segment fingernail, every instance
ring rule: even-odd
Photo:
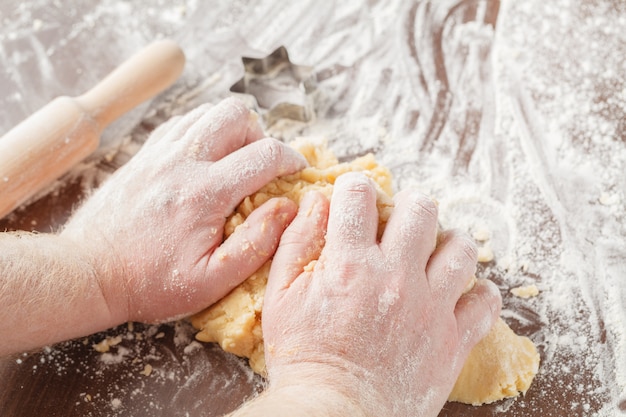
[[[365,187],[369,188],[373,187],[373,181],[368,177],[364,174],[360,172],[348,172],[339,176],[336,180],[336,184],[340,184],[342,186],[348,186],[351,188],[355,188],[357,189]]]
[[[301,170],[309,166],[308,162],[304,156],[303,155],[292,148],[290,146],[286,148],[290,150],[289,151],[293,153],[293,154],[298,160],[300,167],[299,169]]]

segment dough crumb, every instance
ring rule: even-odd
[[[535,284],[530,284],[532,285],[523,286],[515,287],[517,288],[512,288],[510,291],[514,296],[526,299],[528,298],[535,297],[539,294],[539,290]]]
[[[478,248],[478,262],[482,263],[486,263],[490,262],[494,260],[494,255],[493,251],[490,247],[485,245]]]
[[[183,350],[184,354],[188,355],[192,353],[197,350],[201,349],[203,347],[202,346],[199,342],[195,341],[193,341],[186,346],[185,346]]]
[[[122,336],[118,335],[119,336],[112,337],[108,337],[100,342],[91,346],[99,353],[104,353],[109,351],[111,346],[112,347],[118,345],[122,340]]]
[[[315,265],[317,262],[317,260],[313,260],[307,264],[303,269],[306,272],[312,272],[314,269]]]
[[[140,372],[142,375],[149,376],[152,372],[153,368],[150,364],[146,364],[144,367],[144,369]]]
[[[473,231],[472,235],[475,240],[479,242],[485,242],[489,240],[490,240],[491,236],[490,230],[484,227],[479,227]]]
[[[620,200],[620,198],[618,194],[610,194],[606,192],[603,192],[600,196],[598,200],[602,205],[609,206],[619,204]]]

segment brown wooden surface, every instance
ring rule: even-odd
[[[319,88],[313,98],[316,117],[310,124],[271,130],[274,135],[287,139],[297,134],[324,135],[341,159],[373,151],[390,166],[398,188],[419,183],[441,200],[444,217],[454,225],[454,214],[470,214],[484,220],[493,232],[496,261],[481,266],[477,275],[493,279],[503,292],[505,321],[517,332],[532,338],[543,356],[540,371],[526,396],[481,407],[447,403],[440,416],[626,416],[626,397],[617,372],[626,368],[619,338],[620,321],[608,315],[608,299],[626,306],[626,290],[607,278],[625,276],[626,254],[624,155],[626,151],[624,59],[626,55],[626,9],[621,1],[422,1],[282,2],[278,0],[188,3],[113,0],[106,5],[90,0],[60,6],[57,2],[34,0],[14,4],[0,3],[0,65],[0,132],[7,130],[57,95],[78,95],[88,89],[124,59],[157,37],[170,36],[181,43],[189,63],[180,82],[148,106],[144,106],[105,133],[104,145],[95,158],[65,178],[44,197],[0,220],[0,230],[56,231],[64,223],[82,196],[131,157],[156,125],[203,102],[219,100],[242,75],[241,56],[264,56],[284,44],[294,62],[313,67]],[[187,325],[171,323],[158,326],[128,325],[49,348],[0,360],[0,416],[219,416],[262,390],[263,381],[251,373],[245,362],[208,345],[197,345]],[[543,292],[537,299],[525,301],[509,295],[510,287],[535,282]],[[123,340],[107,354],[98,353],[91,345],[120,334]],[[572,273],[560,260],[571,251],[586,262]],[[520,254],[520,264],[511,272],[503,260],[508,253]],[[597,203],[602,192],[622,198],[608,205]],[[586,178],[577,175],[588,163],[597,168]],[[568,297],[563,305],[551,304],[563,290]],[[475,189],[484,194],[474,200],[463,193]],[[561,141],[552,139],[555,131],[563,134]]]

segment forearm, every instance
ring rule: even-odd
[[[0,233],[0,303],[3,307],[0,311],[0,356],[31,349],[68,339],[86,335],[115,325],[116,318],[110,312],[91,258],[82,247],[57,235],[47,234],[13,233]]]

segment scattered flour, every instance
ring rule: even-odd
[[[495,405],[495,416],[562,415],[609,416],[626,415],[626,261],[626,176],[626,89],[624,59],[626,52],[626,6],[620,1],[515,0],[462,2],[452,10],[447,2],[389,2],[292,2],[278,15],[272,2],[222,2],[207,14],[208,5],[189,0],[146,7],[147,24],[136,11],[144,2],[108,2],[85,12],[67,4],[79,21],[64,25],[34,11],[51,10],[58,2],[30,1],[2,20],[0,62],[7,71],[7,86],[0,100],[0,126],[5,130],[57,94],[82,92],[109,70],[91,65],[93,61],[115,63],[157,36],[177,35],[188,52],[190,65],[182,82],[150,107],[137,128],[118,135],[117,147],[101,160],[88,161],[47,192],[56,193],[65,181],[78,180],[86,193],[134,155],[152,129],[172,115],[179,114],[200,103],[222,97],[238,76],[240,53],[271,51],[280,42],[287,46],[294,61],[314,65],[319,85],[314,95],[316,118],[311,124],[283,123],[272,132],[287,140],[297,135],[328,136],[330,146],[343,161],[370,151],[393,172],[398,189],[415,186],[439,199],[442,226],[469,231],[480,244],[493,250],[493,261],[481,264],[476,275],[493,279],[503,292],[505,321],[540,345],[542,356],[541,372],[525,398]],[[15,364],[37,374],[48,368],[60,376],[81,371],[94,383],[77,398],[77,408],[96,403],[113,415],[132,412],[132,404],[144,404],[136,414],[152,415],[169,406],[149,392],[160,385],[179,389],[173,398],[191,416],[195,398],[187,393],[208,375],[214,382],[205,392],[232,392],[233,384],[248,384],[250,393],[261,388],[240,362],[230,362],[229,374],[215,371],[186,324],[179,322],[164,326],[127,326],[101,336],[17,358]],[[78,53],[81,37],[112,42],[110,50]],[[541,287],[541,296],[525,299],[509,295],[509,289],[529,285]],[[102,354],[90,347],[112,336],[123,338]],[[95,360],[79,363],[71,350],[83,346]],[[113,373],[121,380],[98,391],[97,384]],[[104,32],[124,21],[124,37]],[[232,24],[241,21],[249,22],[233,32]],[[46,44],[47,39],[64,39],[57,45]],[[141,374],[149,363],[152,368],[149,376]],[[497,18],[489,12],[500,7]],[[384,311],[390,298],[380,304]]]

